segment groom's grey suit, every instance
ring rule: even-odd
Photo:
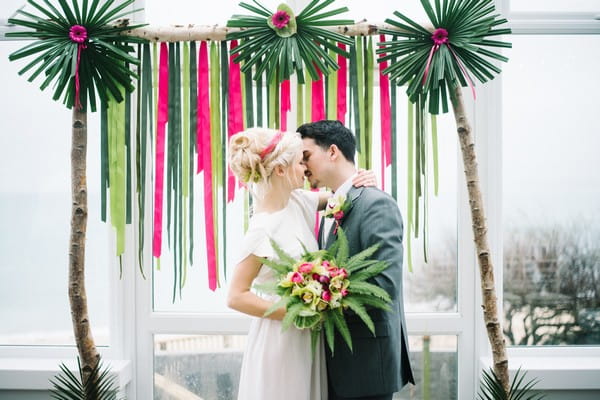
[[[386,290],[392,298],[391,311],[371,309],[369,313],[374,322],[376,334],[375,338],[357,315],[349,313],[346,319],[351,332],[353,351],[352,353],[340,336],[336,334],[334,355],[326,345],[328,379],[330,387],[338,397],[369,397],[397,392],[408,382],[414,383],[409,357],[406,327],[403,307],[402,276],[403,249],[402,244],[403,230],[402,219],[398,206],[392,197],[378,189],[370,187],[351,188],[348,193],[353,205],[341,221],[341,225],[348,238],[350,256],[380,242],[380,247],[373,257],[388,262],[389,266],[384,272],[374,278],[376,284]],[[328,248],[335,242],[334,227],[327,235],[320,231],[320,247]]]

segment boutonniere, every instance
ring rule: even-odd
[[[337,234],[337,230],[341,223],[341,222],[350,209],[352,205],[351,199],[347,199],[345,195],[339,195],[337,196],[333,196],[329,198],[325,209],[323,212],[323,216],[326,218],[333,218],[335,223],[334,235]]]

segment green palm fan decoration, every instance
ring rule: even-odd
[[[241,39],[243,43],[231,52],[239,55],[233,60],[237,63],[242,63],[241,72],[247,72],[255,68],[253,79],[257,81],[266,70],[267,82],[271,82],[275,77],[280,82],[288,79],[296,71],[299,83],[305,83],[304,68],[307,70],[312,80],[319,80],[317,68],[325,75],[340,68],[328,50],[346,57],[351,56],[348,52],[339,48],[337,42],[351,46],[354,42],[346,36],[324,29],[322,27],[353,24],[353,20],[339,19],[327,19],[348,11],[347,6],[329,11],[322,11],[336,0],[312,0],[296,17],[289,6],[281,3],[275,13],[267,9],[257,1],[253,1],[256,5],[241,2],[240,6],[249,10],[257,15],[233,15],[226,25],[230,27],[241,28],[239,32],[227,33],[227,40]]]
[[[384,57],[378,58],[378,62],[392,59],[398,62],[393,62],[383,72],[399,85],[408,85],[407,94],[412,103],[428,101],[428,111],[433,114],[439,114],[440,100],[443,113],[448,112],[447,96],[459,85],[463,87],[470,86],[475,96],[473,76],[483,83],[494,78],[502,70],[486,58],[507,62],[507,58],[484,47],[513,47],[510,43],[488,39],[488,37],[512,33],[508,28],[500,29],[496,27],[508,21],[503,18],[499,18],[499,14],[493,14],[495,9],[493,0],[451,0],[443,2],[435,0],[435,10],[429,0],[420,0],[434,28],[431,32],[399,12],[393,12],[401,21],[386,18],[386,22],[403,31],[381,29],[380,32],[398,37],[397,39],[380,43],[377,53],[386,53]]]
[[[116,377],[110,374],[110,370],[103,367],[101,361],[94,367],[88,375],[85,375],[80,362],[78,358],[78,375],[74,375],[65,364],[60,364],[61,373],[49,381],[54,386],[50,391],[52,399],[65,400],[119,400]]]
[[[40,87],[43,91],[54,82],[53,100],[58,100],[63,96],[63,102],[69,109],[73,107],[87,109],[88,100],[92,111],[96,111],[96,92],[102,101],[106,102],[110,96],[118,102],[123,100],[122,88],[129,92],[135,90],[131,80],[138,77],[127,64],[139,64],[138,58],[128,54],[135,49],[127,43],[144,41],[137,38],[123,36],[122,32],[143,25],[129,26],[125,24],[116,26],[109,23],[132,13],[123,10],[134,2],[134,0],[117,1],[83,0],[80,8],[77,0],[71,0],[71,7],[66,0],[58,0],[60,11],[48,0],[39,1],[28,0],[29,4],[39,11],[39,16],[19,9],[18,13],[25,19],[13,18],[9,19],[9,23],[31,29],[24,31],[7,33],[6,36],[34,40],[32,43],[8,56],[11,61],[33,56],[33,60],[19,71],[20,75],[33,71],[28,80],[32,81],[41,75],[44,79]]]
[[[480,392],[478,393],[477,400],[541,400],[545,398],[545,393],[535,392],[535,385],[540,381],[535,378],[531,380],[524,381],[526,374],[519,368],[516,372],[511,383],[509,391],[506,391],[502,383],[493,370],[483,370],[480,382]]]

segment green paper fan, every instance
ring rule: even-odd
[[[129,93],[135,89],[130,79],[138,77],[127,64],[139,64],[138,58],[128,54],[135,50],[129,43],[140,43],[146,40],[122,35],[123,31],[139,27],[144,25],[130,26],[123,24],[117,26],[108,24],[139,10],[122,11],[135,2],[132,0],[121,1],[117,0],[83,0],[80,8],[77,0],[71,0],[71,6],[64,0],[58,0],[60,11],[47,0],[43,0],[44,5],[33,0],[27,2],[38,11],[39,16],[23,10],[16,11],[25,19],[11,18],[8,22],[31,30],[7,33],[5,36],[33,40],[33,42],[8,56],[11,61],[33,56],[33,60],[18,72],[21,75],[29,71],[34,71],[27,80],[32,81],[41,75],[44,79],[39,89],[44,90],[54,82],[53,100],[58,100],[63,96],[63,103],[70,109],[76,104],[78,91],[82,109],[87,109],[88,101],[92,111],[96,111],[96,92],[102,101],[106,102],[110,96],[119,102],[124,99],[120,88],[125,88]],[[80,89],[75,86],[78,80]]]
[[[420,0],[434,28],[434,32],[430,32],[399,12],[393,14],[401,20],[386,19],[386,23],[403,30],[380,29],[380,33],[391,35],[398,38],[379,43],[378,54],[385,53],[378,61],[395,60],[383,72],[399,85],[408,84],[407,94],[413,104],[423,95],[422,101],[429,99],[429,113],[438,114],[441,99],[443,112],[448,112],[447,95],[459,84],[464,87],[470,86],[474,89],[473,76],[483,83],[500,73],[500,68],[493,64],[489,59],[507,62],[507,58],[485,47],[513,47],[510,43],[491,39],[487,37],[512,33],[508,28],[500,29],[496,27],[508,21],[494,13],[495,9],[493,0],[450,0],[443,2],[435,0],[435,9],[428,0]]]
[[[305,83],[304,67],[314,81],[319,79],[317,68],[325,75],[339,68],[336,61],[328,53],[328,49],[349,58],[349,53],[337,47],[337,41],[352,47],[354,42],[349,38],[321,27],[354,24],[353,20],[328,18],[348,11],[347,7],[320,12],[336,0],[312,0],[296,17],[287,5],[281,4],[275,14],[256,1],[252,1],[255,5],[243,2],[239,5],[257,15],[233,15],[227,24],[228,27],[241,28],[239,32],[227,33],[227,40],[241,39],[241,45],[232,50],[232,54],[237,54],[233,62],[242,63],[241,71],[246,72],[256,68],[252,79],[256,80],[265,72],[269,83],[276,77],[279,82],[286,80],[296,71],[299,83]]]

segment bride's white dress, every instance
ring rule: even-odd
[[[247,347],[244,354],[239,385],[238,400],[327,400],[327,383],[323,344],[322,339],[317,347],[315,357],[311,356],[311,345],[310,332],[306,330],[299,330],[292,326],[283,332],[281,322],[265,318],[253,318],[247,339]],[[294,257],[300,257],[303,252],[301,241],[310,252],[318,249],[313,229],[318,201],[318,194],[296,189],[285,208],[275,213],[257,213],[252,216],[242,247],[240,261],[251,254],[261,257],[274,258],[275,254],[270,243],[270,238],[274,239],[281,248]],[[255,284],[276,280],[272,269],[263,264],[254,282]],[[269,295],[260,295],[276,302],[277,297]]]

